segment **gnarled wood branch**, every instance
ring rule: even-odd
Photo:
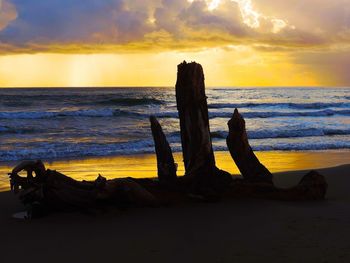
[[[229,131],[227,138],[227,145],[231,155],[236,164],[245,180],[248,180],[252,182],[268,182],[272,183],[272,175],[268,169],[262,164],[260,162],[254,153],[250,145],[249,146],[248,138],[246,130],[245,120],[238,111],[236,108],[232,117],[228,123]]]
[[[157,119],[153,116],[150,117],[151,127],[152,133],[155,145],[155,149],[157,158],[157,162],[158,178],[161,183],[166,184],[172,184],[176,181],[177,177],[176,173],[177,169],[170,146],[162,129]]]

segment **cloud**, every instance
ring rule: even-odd
[[[79,0],[30,0],[26,1],[18,0],[13,0],[12,3],[16,6],[18,14],[17,19],[8,26],[0,35],[0,39],[4,42],[16,44],[25,43],[45,43],[56,42],[69,43],[82,42],[97,43],[103,41],[111,42],[115,41],[120,43],[130,41],[141,37],[150,28],[147,22],[147,14],[143,9],[135,10],[129,10],[123,1],[119,0],[107,0],[103,1],[95,0],[86,0],[84,3]]]
[[[15,6],[9,2],[8,2],[4,0],[0,0],[0,31],[8,26],[8,25],[11,21],[15,20],[17,16],[17,12]]]
[[[228,45],[241,44],[264,47],[267,52],[270,46],[272,50],[285,50],[343,44],[350,43],[350,0],[312,0],[304,1],[290,0],[286,1],[262,0],[154,0],[147,1],[139,0],[83,0],[25,0],[7,0],[1,2],[0,13],[0,53],[22,53],[45,52],[72,53],[146,51],[145,50],[175,50],[199,49],[209,47],[224,47]]]
[[[164,30],[173,36],[176,41],[179,39],[185,41],[197,39],[201,41],[206,38],[211,40],[215,36],[219,39],[225,38],[228,39],[235,37],[243,37],[248,35],[247,26],[243,23],[238,5],[231,1],[225,1],[220,7],[213,10],[209,10],[208,2],[202,1],[197,1],[189,2],[186,0],[172,1],[174,0],[163,0],[162,5],[155,10],[155,23],[158,30]]]
[[[349,42],[350,38],[348,37],[344,38],[344,33],[350,30],[350,0],[309,0],[305,1],[297,0],[280,1],[270,0],[260,0],[254,2],[257,9],[261,10],[264,14],[269,15],[278,14],[300,31],[304,31],[304,34],[312,35],[314,38],[317,37],[325,42],[335,42],[344,41]]]

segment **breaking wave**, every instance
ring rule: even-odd
[[[105,156],[155,152],[148,118],[151,114],[157,116],[174,151],[181,151],[180,143],[179,122],[174,89],[149,89],[145,88],[125,89],[92,89],[1,89],[0,104],[0,160],[4,161],[42,158],[51,159],[91,156]],[[214,149],[227,151],[225,139],[227,135],[227,120],[232,117],[234,107],[238,108],[247,122],[248,135],[252,146],[255,150],[318,150],[350,148],[350,89],[314,89],[305,91],[304,89],[272,89],[256,88],[226,89],[207,90],[209,105],[209,113]]]
[[[57,111],[36,111],[4,112],[0,112],[0,119],[44,119],[60,117],[109,117],[130,116],[147,118],[150,114],[146,114],[125,110],[105,108],[103,109],[96,109]],[[339,115],[346,116],[350,116],[350,110],[337,110],[325,109],[327,110],[311,111],[305,111],[285,112],[275,111],[259,112],[261,111],[253,112],[242,112],[243,118],[264,118],[287,117],[319,117]],[[233,114],[230,112],[209,112],[209,118],[230,118]],[[160,118],[178,118],[178,113],[174,111],[170,111],[168,112],[163,112],[155,113],[156,116]]]
[[[327,136],[346,135],[350,135],[350,130],[330,129],[326,129],[308,128],[310,129],[305,129],[285,130],[281,129],[275,130],[266,130],[248,131],[248,139],[263,139],[284,138],[297,138],[312,137]],[[213,139],[226,139],[228,132],[226,131],[215,131],[211,133]]]
[[[318,102],[316,103],[213,103],[208,105],[208,107],[213,109],[232,108],[245,108],[266,107],[277,107],[281,108],[302,109],[317,109],[338,108],[350,108],[350,103],[346,102],[326,103]]]

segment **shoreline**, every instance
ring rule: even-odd
[[[109,179],[114,178],[130,177],[141,178],[152,178],[157,177],[157,166],[155,154],[136,154],[131,155],[100,157],[78,158],[72,158],[57,160],[43,160],[48,169],[56,170],[69,176],[79,180],[95,180],[99,173]],[[309,170],[326,168],[349,164],[350,150],[326,150],[322,151],[271,151],[255,152],[260,161],[273,173],[288,172],[294,172],[304,170]],[[229,152],[220,152],[215,152],[216,162],[218,167],[229,172],[233,175],[239,175],[240,173],[231,157]],[[21,161],[16,162],[0,162],[0,192],[9,190],[9,181],[7,175],[12,169],[16,165]],[[184,175],[184,169],[182,159],[182,153],[176,152],[174,155],[175,162],[178,163],[178,176]]]

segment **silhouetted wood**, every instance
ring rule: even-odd
[[[11,183],[21,202],[29,208],[28,218],[43,216],[53,211],[97,211],[108,206],[123,208],[130,206],[150,206],[169,205],[194,201],[211,201],[218,200],[218,193],[213,190],[220,187],[208,188],[207,184],[202,187],[207,187],[198,194],[187,191],[188,181],[185,176],[178,178],[175,187],[169,187],[151,179],[142,179],[124,178],[108,180],[100,175],[95,181],[78,181],[56,171],[46,169],[41,161],[35,162],[25,162],[14,168],[10,175]],[[220,197],[233,198],[257,198],[290,201],[324,200],[328,186],[323,176],[314,171],[312,171],[305,175],[297,186],[286,189],[276,188],[273,184],[264,182],[253,182],[242,179],[233,180],[229,183],[225,182],[225,187],[221,189]],[[28,171],[35,169],[35,176],[31,175],[23,178],[17,174],[23,170]],[[213,180],[213,184],[220,184],[219,180]]]
[[[185,176],[188,180],[189,184],[188,192],[199,193],[209,199],[215,199],[219,197],[221,191],[229,185],[232,179],[230,174],[217,168],[215,164],[215,159],[213,151],[209,125],[209,119],[207,101],[205,90],[204,75],[202,66],[194,62],[190,63],[184,62],[178,65],[178,70],[176,88],[176,97],[178,113],[179,113],[182,148],[185,170]]]
[[[109,180],[100,175],[95,181],[78,181],[58,172],[46,169],[42,161],[34,161],[23,162],[14,168],[10,174],[11,189],[18,195],[23,204],[28,205],[33,216],[39,216],[51,211],[96,209],[110,205],[122,208],[129,205],[144,206],[152,206],[173,204],[192,201],[215,201],[223,197],[232,198],[259,198],[294,201],[303,200],[321,200],[325,198],[328,185],[323,176],[313,170],[305,175],[297,186],[286,189],[276,188],[272,182],[272,175],[265,166],[261,164],[249,145],[244,119],[236,109],[231,119],[228,123],[229,129],[227,144],[232,157],[243,175],[243,179],[233,179],[229,173],[216,167],[210,134],[208,111],[205,91],[203,70],[200,64],[184,62],[178,66],[178,77],[176,85],[176,98],[180,121],[182,148],[186,173],[183,177],[176,177],[176,167],[171,149],[159,123],[155,117],[150,118],[152,133],[154,138],[159,181],[151,179],[120,178]],[[23,170],[28,174],[24,178],[18,174]]]
[[[268,182],[257,182],[253,183],[249,181],[240,179],[236,179],[231,185],[230,189],[227,190],[224,195],[225,197],[238,198],[253,198],[268,199],[286,201],[301,201],[324,200],[325,198],[328,187],[328,185],[323,175],[320,174],[316,171],[311,171],[304,176],[299,183],[299,184],[293,187],[284,189],[275,187],[274,185]]]
[[[248,180],[252,182],[272,182],[272,175],[266,167],[262,164],[260,162],[254,153],[250,145],[249,144],[246,129],[245,121],[236,108],[231,119],[228,123],[229,131],[227,138],[227,145],[231,155],[236,164],[245,180]]]
[[[176,174],[177,168],[173,156],[170,146],[162,129],[157,119],[153,116],[150,117],[151,127],[152,133],[155,145],[155,149],[157,158],[157,163],[158,177],[160,182],[164,184],[173,184],[176,180],[177,176]]]
[[[212,147],[209,125],[208,109],[207,104],[207,98],[205,92],[204,76],[202,66],[194,62],[190,63],[183,62],[182,64],[178,65],[178,70],[176,88],[176,94],[177,106],[180,122],[182,149],[186,173],[185,176],[189,176],[203,174],[213,174],[215,169],[215,160]]]
[[[106,205],[112,204],[118,207],[124,207],[128,205],[147,206],[153,206],[158,205],[157,199],[148,191],[135,180],[131,178],[124,178],[108,180],[100,175],[95,181],[78,181],[56,171],[48,169],[46,170],[44,164],[40,161],[30,162],[24,162],[15,167],[10,174],[11,187],[19,196],[20,201],[27,206],[31,207],[32,211],[39,214],[54,211],[88,210],[100,208]],[[23,170],[27,172],[27,176],[23,177],[18,174]],[[30,174],[32,170],[36,175]]]

